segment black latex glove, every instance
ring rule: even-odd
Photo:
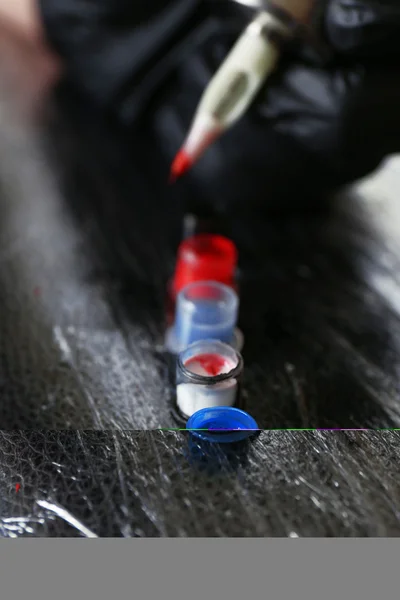
[[[326,4],[320,32],[330,50],[330,58],[323,63],[302,48],[292,49],[284,56],[279,70],[271,79],[248,115],[208,152],[192,175],[208,188],[205,195],[212,206],[222,210],[255,212],[267,205],[271,195],[278,204],[294,196],[296,201],[349,183],[375,169],[388,154],[400,150],[400,8],[397,0],[329,0]],[[40,0],[50,42],[63,58],[75,84],[101,105],[112,110],[133,124],[146,104],[154,95],[161,80],[178,68],[184,54],[186,63],[183,76],[171,86],[165,100],[166,106],[176,106],[186,128],[207,79],[198,67],[202,50],[195,46],[196,32],[208,19],[211,23],[219,5],[225,5],[220,20],[222,31],[227,27],[227,15],[234,11],[232,3],[209,0],[141,1],[113,0]],[[205,52],[210,56],[218,35],[204,44]],[[181,139],[175,139],[170,158],[183,140],[184,130]],[[240,18],[236,21],[238,34],[246,22]]]
[[[395,0],[330,0],[327,4],[322,25],[321,32],[331,51],[331,58],[322,66],[312,59],[301,61],[289,53],[282,63],[281,68],[268,85],[261,96],[260,115],[278,132],[288,136],[297,142],[321,164],[334,185],[345,184],[365,175],[377,167],[385,156],[400,150],[400,114],[398,109],[400,98],[400,4]]]
[[[271,208],[317,206],[327,194],[374,171],[389,154],[400,151],[400,6],[396,0],[329,0],[323,3],[319,33],[327,47],[327,56],[317,56],[313,50],[304,45],[290,48],[282,58],[279,69],[267,83],[250,113],[221,143],[224,161],[218,160],[218,150],[208,161],[207,168],[202,175],[208,181],[210,202],[224,210],[249,216],[258,215],[264,208],[269,212]]]

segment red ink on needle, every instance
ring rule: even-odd
[[[16,493],[18,493],[20,489],[21,486],[20,483],[18,483],[15,485],[15,489]]]
[[[190,157],[184,150],[180,150],[177,154],[172,164],[170,174],[169,182],[173,183],[179,178],[183,175],[189,170],[193,163],[192,159]]]

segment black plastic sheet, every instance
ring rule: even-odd
[[[0,534],[6,537],[35,536],[102,537],[207,536],[396,536],[400,534],[399,434],[395,432],[263,432],[236,461],[219,448],[204,450],[202,458],[190,451],[187,435],[169,432],[38,432],[1,432],[0,437],[0,495],[1,501]]]

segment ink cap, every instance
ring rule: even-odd
[[[201,233],[189,237],[182,241],[179,247],[175,272],[172,284],[172,292],[175,297],[182,289],[193,282],[211,280],[219,282],[235,288],[235,274],[238,258],[238,253],[234,243],[229,239],[221,235],[206,233]]]
[[[246,440],[255,435],[260,430],[255,420],[247,413],[241,409],[230,407],[214,407],[200,410],[193,414],[187,422],[186,429],[190,431],[190,434],[204,441],[209,441],[217,443],[233,443]]]
[[[242,356],[231,346],[215,340],[204,340],[191,345],[178,356],[176,367],[176,392],[173,399],[172,412],[175,421],[185,425],[192,415],[200,410],[219,406],[243,408],[241,398],[242,379],[244,364]]]
[[[167,349],[176,355],[193,343],[204,340],[217,340],[231,345],[240,351],[243,346],[243,336],[237,326],[239,307],[239,299],[234,289],[224,284],[214,281],[197,281],[183,288],[178,295],[174,322],[167,332],[166,339]]]

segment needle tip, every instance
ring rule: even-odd
[[[184,150],[180,150],[177,154],[172,164],[170,174],[169,182],[174,183],[177,179],[183,175],[189,170],[192,165],[192,161],[188,154]]]

